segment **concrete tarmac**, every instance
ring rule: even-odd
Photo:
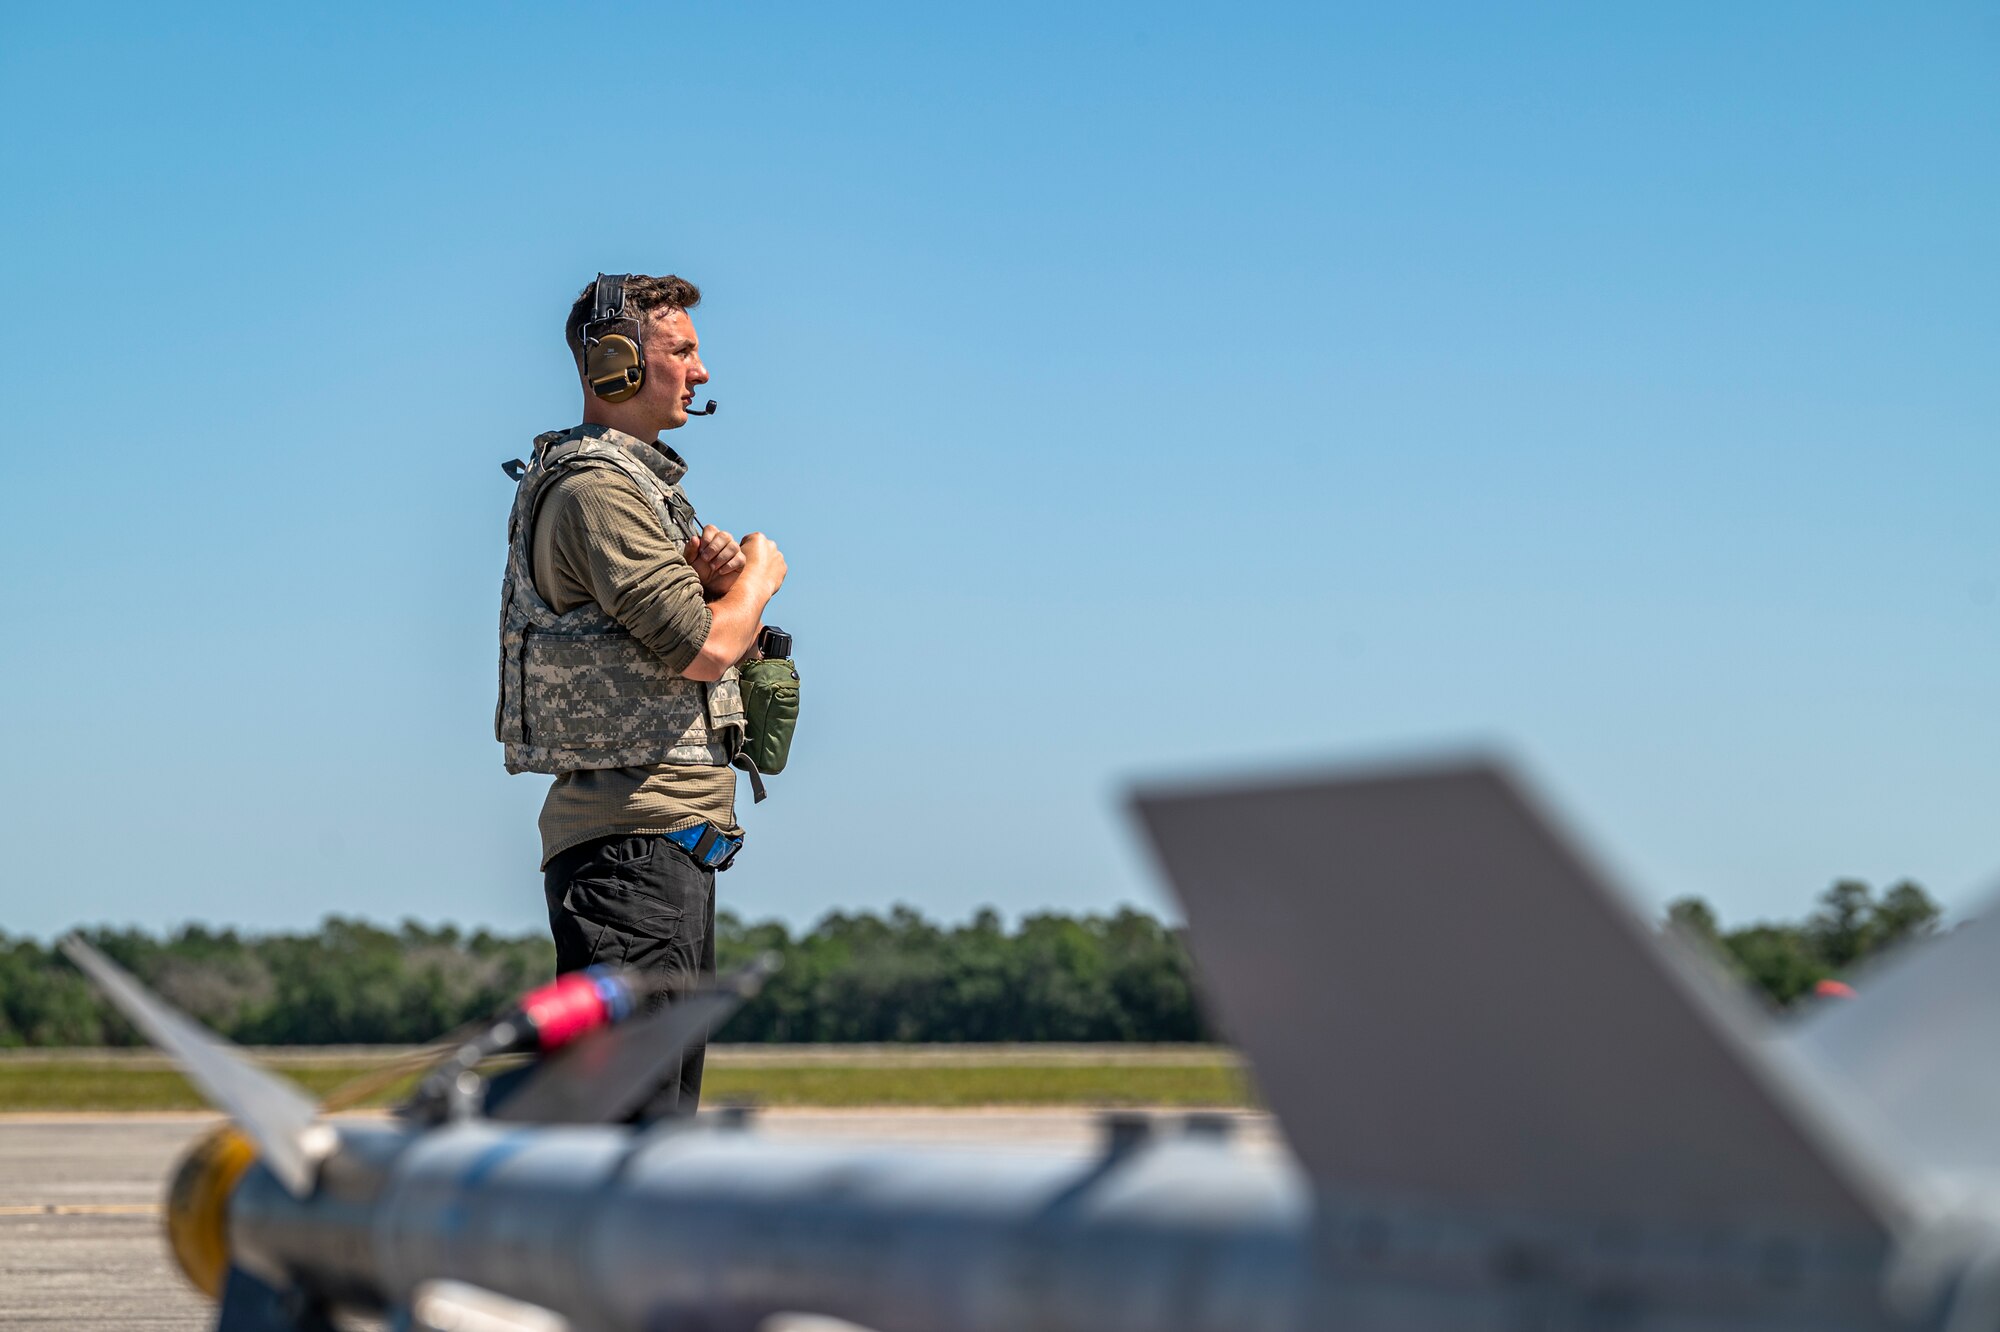
[[[173,1159],[193,1136],[216,1122],[211,1116],[26,1119],[0,1122],[0,1328],[112,1328],[166,1332],[207,1328],[212,1316],[208,1303],[187,1285],[169,1259],[157,1206]]]
[[[196,1332],[211,1325],[213,1308],[187,1285],[167,1253],[159,1208],[168,1173],[184,1146],[220,1120],[205,1114],[0,1116],[0,1328],[128,1329],[132,1332]],[[771,1110],[757,1115],[758,1130],[771,1136],[937,1145],[972,1150],[1029,1145],[1085,1148],[1101,1131],[1096,1112],[1076,1109],[1010,1110]],[[1237,1116],[1246,1141],[1268,1150],[1276,1143],[1268,1122],[1258,1115]]]

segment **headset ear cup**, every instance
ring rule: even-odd
[[[586,353],[586,377],[593,392],[598,398],[611,402],[623,401],[635,396],[643,385],[644,373],[643,357],[638,342],[622,334],[606,334],[594,340]]]

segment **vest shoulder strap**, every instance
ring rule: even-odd
[[[592,468],[617,472],[632,481],[651,508],[669,540],[674,540],[684,527],[673,507],[674,492],[637,461],[615,455],[612,449],[587,438],[574,440],[543,450],[539,462],[543,475],[535,485],[532,501],[523,517],[522,536],[527,562],[531,569],[534,532],[542,508],[562,472]]]
[[[576,438],[538,450],[540,463],[544,469],[552,471],[570,462],[597,441],[587,438]],[[606,451],[601,447],[590,450],[592,454],[601,454]]]

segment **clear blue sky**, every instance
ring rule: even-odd
[[[328,912],[539,928],[538,778],[505,776],[490,732],[508,459],[579,411],[558,328],[573,293],[600,267],[691,276],[720,415],[677,434],[704,517],[777,537],[793,567],[773,617],[797,633],[808,706],[797,753],[722,887],[725,907],[793,920],[905,900],[935,915],[1162,904],[1120,805],[1130,781],[1483,746],[1519,755],[1647,901],[1702,892],[1731,920],[1800,913],[1833,876],[1915,877],[1964,909],[2000,867],[2000,534],[2000,172],[2000,16],[1969,4],[1214,6],[1138,5],[450,5],[10,7],[1,22],[0,401],[5,401],[3,930],[43,934],[83,921],[305,926]]]

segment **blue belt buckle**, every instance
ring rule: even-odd
[[[666,835],[667,839],[688,853],[703,867],[718,870],[726,868],[742,845],[742,838],[723,837],[711,824],[704,822]]]

